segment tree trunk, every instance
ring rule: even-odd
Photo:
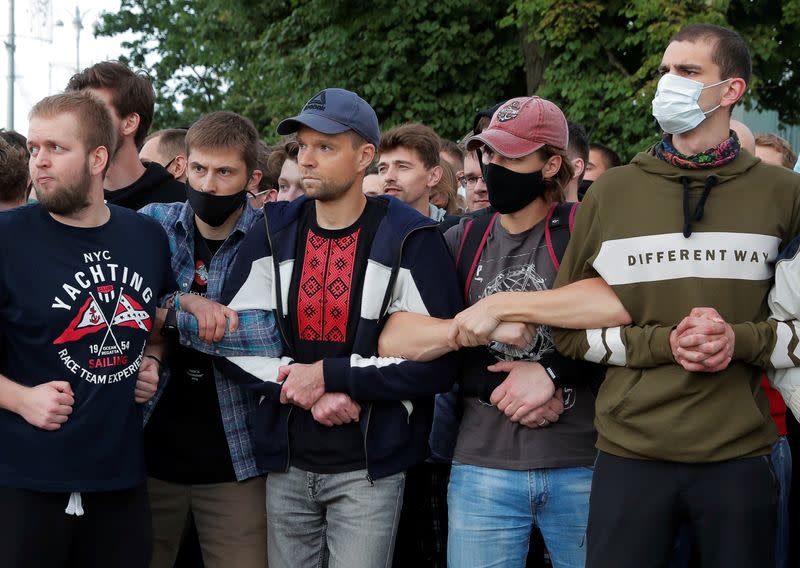
[[[543,83],[543,77],[547,62],[547,57],[541,48],[539,43],[530,39],[528,26],[525,25],[520,27],[520,36],[521,44],[524,60],[524,66],[526,78],[526,87],[528,95],[534,95]]]

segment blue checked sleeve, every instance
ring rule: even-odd
[[[186,312],[178,312],[178,326],[181,344],[207,354],[226,357],[243,356],[263,356],[270,357],[279,356],[282,351],[280,336],[272,313],[261,310],[246,310],[238,312],[239,320],[239,326],[237,331],[233,332],[227,331],[220,342],[204,342],[198,336],[198,327],[196,317]]]

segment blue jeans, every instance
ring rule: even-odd
[[[405,476],[404,472],[369,482],[365,470],[334,474],[318,474],[291,467],[287,473],[270,473],[267,478],[267,499],[268,563],[271,568],[286,568],[327,566],[331,568],[389,568],[402,504]]]
[[[520,471],[495,469],[454,463],[452,467],[448,495],[449,522],[448,545],[448,564],[450,568],[509,567],[525,567],[532,527],[538,526],[546,544],[554,568],[584,568],[586,554],[585,541],[592,474],[591,467],[560,468]]]
[[[774,471],[777,478],[779,488],[776,533],[776,550],[775,554],[776,568],[787,568],[790,538],[789,529],[789,498],[792,475],[792,458],[788,441],[785,436],[780,436],[774,445],[771,457]]]

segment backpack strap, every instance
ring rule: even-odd
[[[471,218],[466,221],[462,235],[461,241],[456,255],[455,262],[458,270],[461,265],[461,258],[464,247],[474,222],[474,218]]]
[[[579,205],[578,202],[552,203],[546,218],[545,233],[546,243],[551,260],[557,271],[560,267],[560,262],[565,252],[568,245],[574,224],[575,215]]]
[[[579,202],[572,203],[570,210],[569,219],[569,230],[571,236],[574,226],[576,213],[579,206]]]
[[[490,215],[479,215],[466,222],[456,258],[456,266],[458,278],[463,287],[465,300],[467,300],[471,281],[475,273],[482,251],[485,246],[498,213]]]

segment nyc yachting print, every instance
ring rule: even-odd
[[[143,306],[153,301],[153,285],[133,268],[116,261],[109,249],[82,253],[83,266],[67,281],[60,284],[50,306],[58,315],[55,319],[63,317],[61,309],[73,316],[51,343],[58,348],[58,356],[68,372],[92,384],[112,384],[132,376],[140,367],[144,346],[141,335],[148,336],[153,326],[152,318]],[[132,341],[137,334],[137,341]]]

